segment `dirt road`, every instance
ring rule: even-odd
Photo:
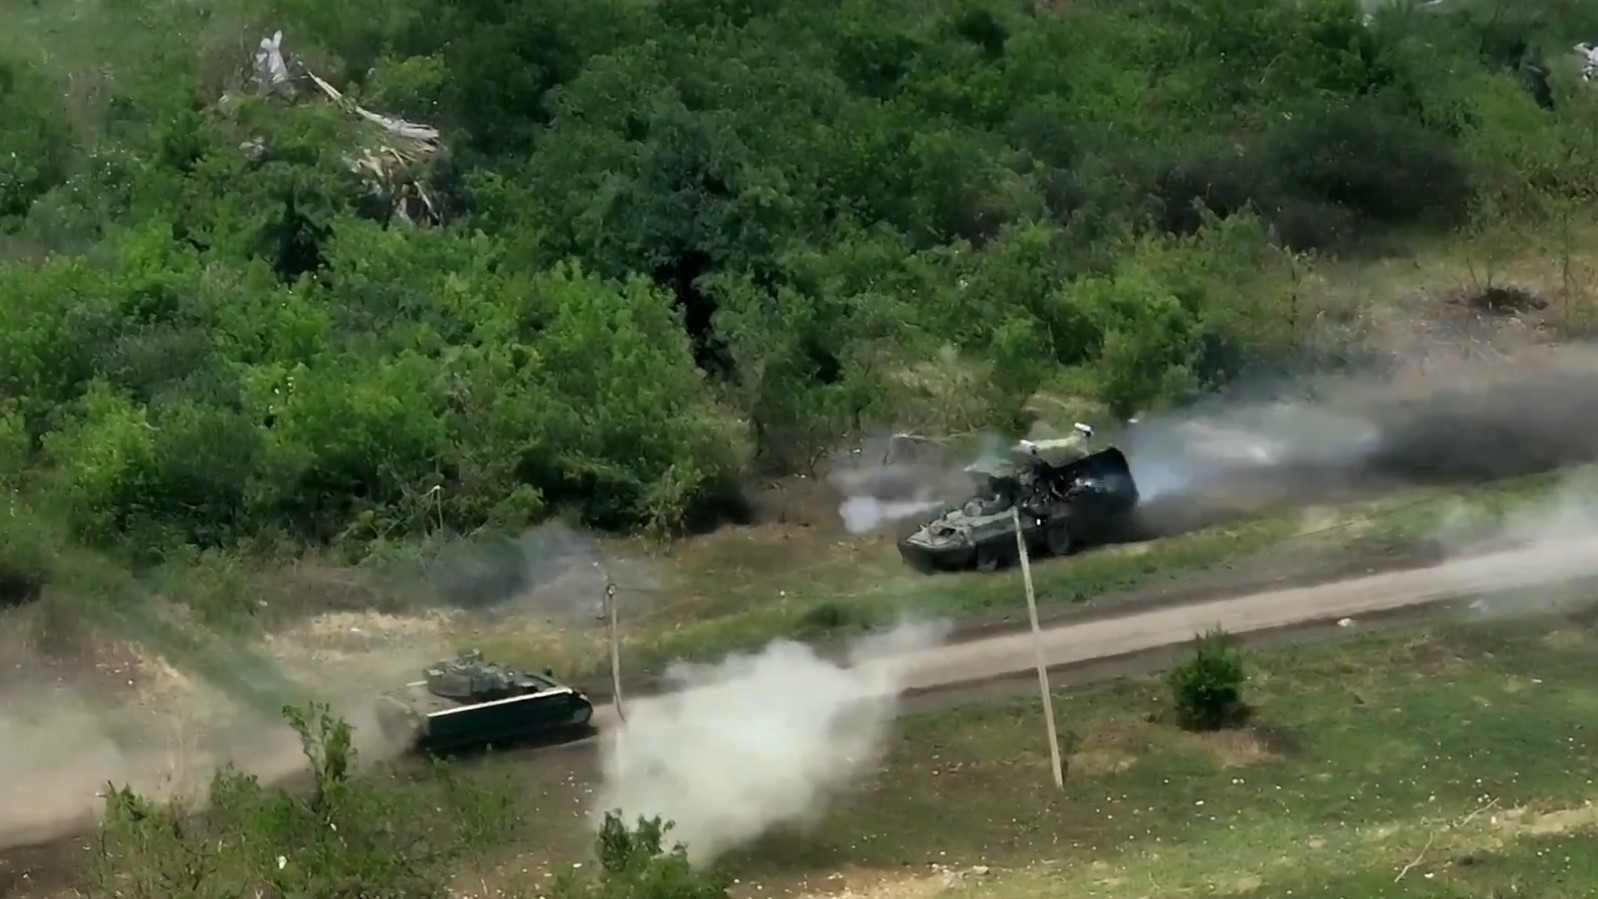
[[[1421,568],[1377,574],[1320,585],[1277,590],[1054,625],[1041,630],[1045,664],[1053,667],[1130,654],[1185,642],[1215,626],[1237,635],[1429,605],[1459,598],[1518,592],[1504,600],[1520,611],[1531,611],[1541,590],[1598,577],[1598,537],[1585,537],[1453,560]],[[894,667],[898,685],[906,691],[925,691],[1029,671],[1034,665],[1034,643],[1028,631],[951,644],[867,663]],[[603,730],[616,724],[611,705],[598,706],[594,721]]]

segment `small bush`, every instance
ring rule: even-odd
[[[1214,730],[1236,723],[1247,715],[1247,707],[1242,698],[1242,689],[1247,677],[1242,655],[1224,631],[1214,630],[1196,639],[1192,657],[1175,668],[1167,675],[1179,721],[1185,729]]]
[[[676,842],[668,851],[664,843],[673,823],[659,818],[638,817],[635,826],[629,828],[618,812],[607,812],[595,842],[595,851],[600,863],[598,876],[586,875],[575,870],[563,872],[553,892],[554,899],[726,899],[731,880],[722,870],[703,873],[693,870],[685,845]]]

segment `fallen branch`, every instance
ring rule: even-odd
[[[1395,877],[1393,882],[1397,883],[1421,863],[1436,841],[1437,837],[1446,831],[1458,829],[1466,825],[1483,813],[1497,805],[1499,800],[1495,798],[1471,812],[1458,822],[1450,825],[1446,825],[1431,834],[1426,843],[1416,857],[1402,868]]]
[[[419,151],[417,155],[433,156],[438,151],[439,132],[433,127],[386,116],[371,111],[346,99],[337,89],[313,72],[306,70],[306,74],[318,88],[334,102],[382,128],[415,144]]]
[[[1403,879],[1407,874],[1421,863],[1427,853],[1433,845],[1439,832],[1433,832],[1426,843],[1416,857],[1402,868],[1395,877],[1393,882],[1396,883]]]

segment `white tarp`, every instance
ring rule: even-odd
[[[1583,77],[1588,80],[1598,79],[1598,48],[1584,43],[1576,45],[1575,50],[1579,57],[1579,63],[1582,68]]]
[[[275,87],[287,81],[289,77],[287,67],[281,52],[282,33],[280,29],[270,37],[261,39],[255,58],[257,75],[266,87]]]

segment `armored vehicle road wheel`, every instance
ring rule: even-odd
[[[977,546],[975,562],[977,570],[986,573],[995,571],[1000,567],[1002,560],[999,548],[991,543]]]
[[[1052,555],[1064,557],[1070,554],[1072,550],[1072,539],[1068,526],[1063,522],[1057,522],[1049,526],[1046,532],[1047,545]]]

